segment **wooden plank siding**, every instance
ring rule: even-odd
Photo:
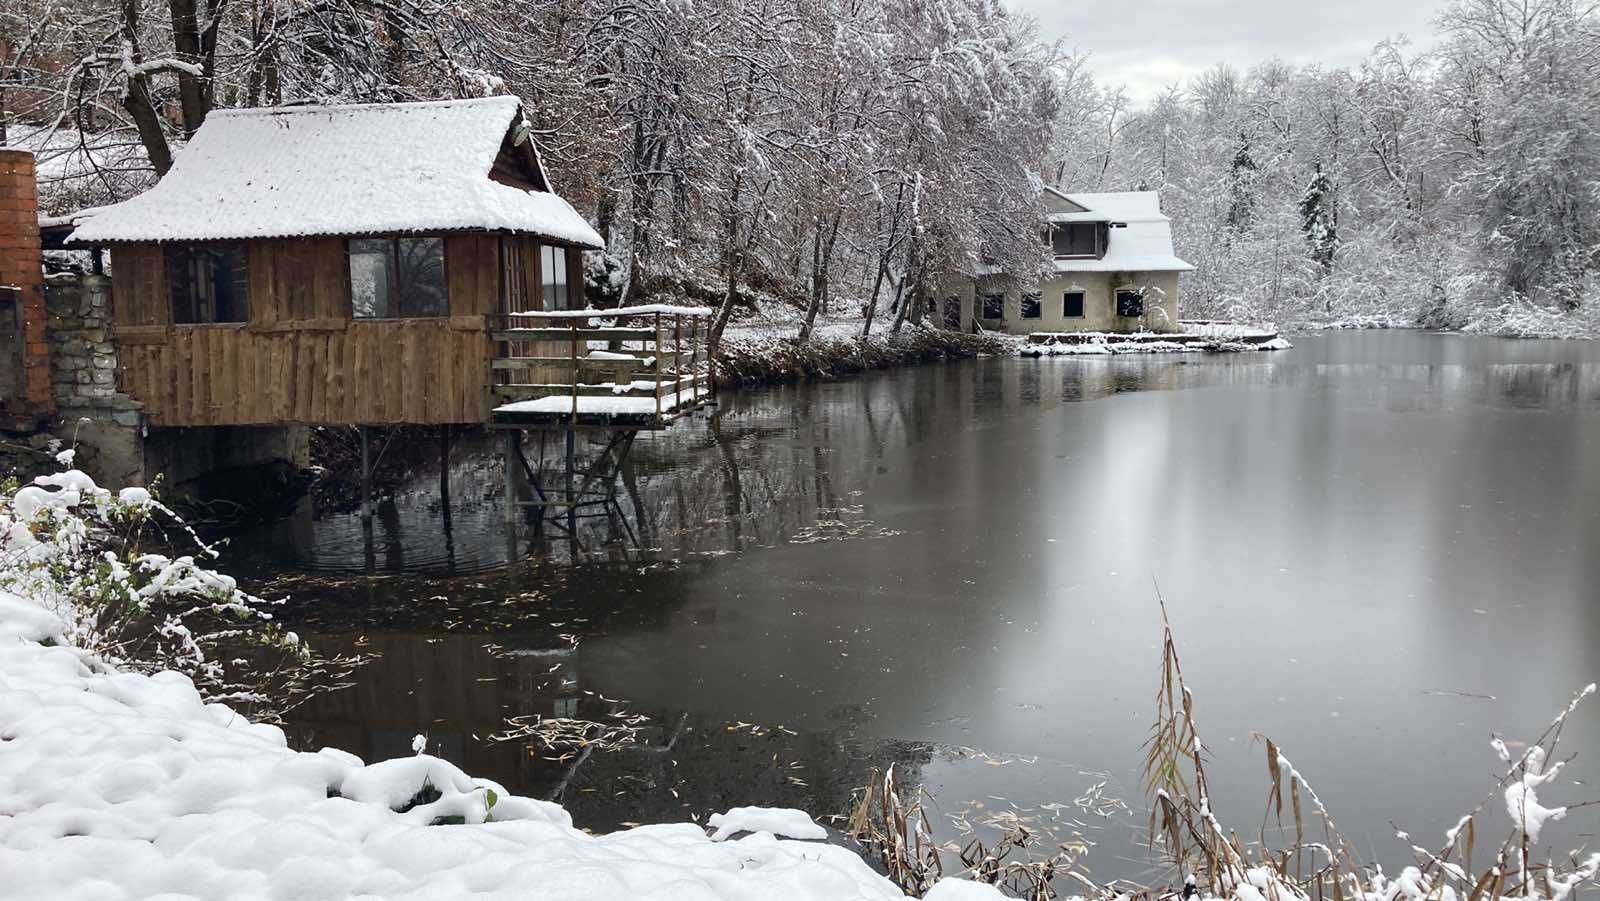
[[[446,274],[450,307],[449,317],[384,320],[352,320],[348,268],[343,238],[248,241],[249,321],[242,324],[172,325],[163,249],[155,244],[116,245],[113,249],[113,314],[121,390],[142,403],[153,426],[187,426],[270,424],[399,424],[483,423],[489,418],[491,344],[483,316],[500,310],[500,238],[490,234],[457,234],[446,237]]]

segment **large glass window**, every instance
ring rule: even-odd
[[[541,244],[541,269],[543,301],[543,310],[560,310],[571,309],[571,294],[569,288],[566,252],[564,248]]]
[[[1063,300],[1063,318],[1085,318],[1085,293],[1081,291],[1069,291],[1064,293]]]
[[[441,317],[449,314],[448,292],[446,283],[443,239],[435,237],[415,238],[351,239],[348,244],[352,307],[352,317],[360,319]]]
[[[1058,257],[1093,257],[1098,255],[1097,238],[1098,225],[1094,223],[1071,223],[1054,227],[1051,232],[1054,255]]]
[[[248,273],[247,256],[243,245],[167,245],[165,255],[173,322],[179,324],[242,323],[248,320]]]

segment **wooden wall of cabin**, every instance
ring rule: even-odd
[[[279,424],[483,423],[489,416],[490,346],[484,316],[501,309],[499,236],[469,233],[445,238],[450,317],[359,321],[351,318],[348,266],[343,239],[292,239],[248,242],[249,291],[247,324],[172,325],[164,253],[160,245],[119,245],[113,249],[113,310],[121,390],[145,404],[146,413],[156,426]]]

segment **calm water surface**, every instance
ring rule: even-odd
[[[585,827],[678,819],[754,802],[840,814],[872,768],[891,764],[932,793],[946,837],[1013,807],[1056,838],[1091,842],[1090,869],[1102,879],[1146,872],[1138,763],[1152,713],[1160,641],[1157,585],[1170,611],[1213,760],[1215,805],[1225,821],[1253,835],[1264,810],[1265,764],[1254,733],[1271,735],[1319,791],[1360,850],[1388,861],[1405,857],[1390,821],[1430,844],[1488,791],[1497,765],[1486,744],[1493,733],[1533,738],[1573,691],[1600,674],[1600,345],[1520,342],[1403,332],[1304,336],[1282,353],[971,361],[728,396],[720,413],[641,440],[615,516],[587,521],[578,546],[507,533],[499,506],[499,465],[492,453],[455,461],[451,529],[444,529],[431,476],[383,507],[370,552],[353,517],[297,518],[249,541],[269,591],[293,593],[298,624],[328,647],[360,645],[382,656],[358,675],[359,684],[299,710],[291,732],[306,746],[333,744],[373,759],[405,754],[420,731],[436,751],[526,794],[559,796]],[[630,748],[556,763],[530,741],[490,741],[509,716],[574,717],[617,726],[619,710],[643,716]],[[1593,799],[1600,706],[1578,717],[1563,742],[1580,756],[1548,800]],[[1577,815],[1553,837],[1560,849],[1580,845],[1595,822]]]

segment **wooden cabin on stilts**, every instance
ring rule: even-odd
[[[705,345],[710,310],[652,306],[600,312],[585,309],[583,252],[603,247],[601,236],[550,186],[518,98],[504,96],[452,101],[214,111],[158,185],[134,199],[79,215],[72,245],[110,248],[118,388],[142,404],[147,423],[158,428],[276,425],[355,425],[360,431],[364,521],[372,518],[370,480],[376,454],[369,426],[436,425],[446,461],[452,428],[489,425],[506,435],[507,516],[556,514],[570,532],[580,509],[614,498],[614,481],[639,430],[657,429],[709,401],[714,383]],[[562,473],[554,480],[528,459],[528,433],[563,442]],[[600,452],[584,461],[577,439],[598,435]],[[448,502],[448,478],[441,471],[441,492]]]

